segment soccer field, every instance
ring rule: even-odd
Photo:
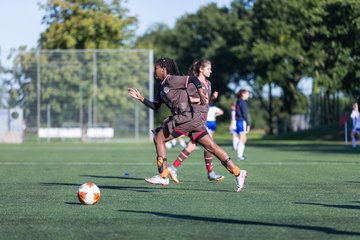
[[[146,184],[143,179],[157,173],[153,143],[104,143],[100,144],[60,143],[28,143],[21,145],[0,145],[1,204],[0,213],[0,239],[161,239],[337,239],[360,239],[360,151],[344,145],[332,142],[300,142],[292,141],[280,142],[250,141],[246,149],[248,161],[235,162],[249,172],[245,190],[240,193],[235,192],[234,177],[228,173],[218,161],[214,159],[214,170],[224,175],[226,180],[219,182],[208,182],[201,149],[194,152],[178,171],[180,184],[170,183],[168,187]],[[81,205],[76,198],[77,189],[81,184],[90,181],[98,185],[101,191],[101,201],[93,206]],[[180,147],[168,151],[169,164],[177,157]],[[235,160],[235,152],[231,150],[230,145],[222,145],[231,155]]]

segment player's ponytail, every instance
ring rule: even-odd
[[[211,62],[209,60],[203,59],[199,59],[201,60],[194,61],[189,70],[188,74],[191,76],[199,76],[200,74],[200,69],[205,67],[207,65],[211,65]]]
[[[171,59],[171,65],[172,69],[170,74],[173,75],[180,75],[180,72],[177,65],[175,60],[173,59]]]
[[[177,65],[175,60],[168,58],[159,58],[155,63],[155,65],[157,65],[163,68],[166,68],[168,74],[173,75],[180,75],[180,72]]]

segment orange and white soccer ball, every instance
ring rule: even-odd
[[[93,205],[100,201],[100,189],[93,183],[89,182],[83,184],[79,187],[77,195],[80,202],[84,204],[91,205]]]

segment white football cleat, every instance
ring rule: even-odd
[[[237,160],[239,161],[243,161],[247,159],[247,157],[245,156],[240,156],[242,157],[238,157]]]
[[[177,177],[177,169],[175,167],[171,166],[168,168],[167,167],[168,173],[170,177],[175,183],[179,183],[180,182],[178,178]]]
[[[167,186],[169,183],[169,178],[163,178],[159,175],[155,175],[157,176],[154,176],[150,178],[145,179],[146,182],[152,184],[160,184],[164,186]]]
[[[220,181],[224,180],[224,176],[218,174],[213,171],[212,171],[208,173],[208,180],[211,181]]]
[[[247,176],[247,171],[245,170],[241,170],[239,176],[236,177],[236,180],[237,188],[236,192],[238,192],[242,191],[245,185],[245,183]]]

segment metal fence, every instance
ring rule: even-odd
[[[29,51],[1,51],[0,75],[1,103],[0,108],[8,108],[19,107],[23,109],[24,122],[26,126],[25,131],[25,137],[50,140],[54,138],[61,139],[80,139],[84,141],[99,139],[116,140],[150,138],[154,120],[153,112],[141,104],[128,97],[127,87],[137,87],[143,95],[153,99],[153,50],[130,50],[126,49],[116,50],[41,50],[37,49]]]

